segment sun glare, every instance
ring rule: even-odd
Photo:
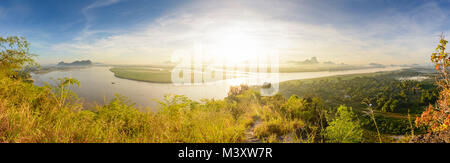
[[[257,55],[265,51],[263,46],[261,45],[262,41],[258,39],[258,37],[249,34],[241,31],[233,31],[229,32],[217,32],[212,35],[212,41],[207,43],[207,55],[213,55],[213,57],[219,58],[223,61],[225,61],[229,64],[230,63],[238,64],[239,63],[248,62],[252,60],[252,59],[256,59]]]

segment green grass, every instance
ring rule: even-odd
[[[289,81],[281,82],[280,85],[281,86],[294,84],[299,82],[304,83],[304,84],[317,82],[323,80],[333,81],[334,80],[350,80],[358,77],[362,78],[363,77],[375,77],[381,75],[383,75],[393,73],[389,71],[383,71],[381,72],[362,73],[353,74],[339,75],[323,77],[308,79],[293,80]],[[398,72],[399,71],[394,71],[394,72]]]
[[[199,103],[182,96],[168,96],[160,102],[159,112],[144,112],[130,104],[125,98],[118,96],[108,104],[94,107],[92,111],[84,109],[82,103],[76,98],[58,93],[59,87],[38,87],[31,84],[6,78],[0,76],[0,142],[55,143],[112,143],[116,142],[129,143],[143,142],[148,143],[184,142],[197,143],[245,142],[244,134],[247,122],[245,117],[234,118],[222,101],[216,101],[212,100]]]
[[[0,142],[52,143],[56,142],[67,143],[134,143],[138,142],[149,143],[233,143],[246,142],[246,134],[249,129],[253,129],[254,135],[263,142],[327,142],[320,137],[321,130],[318,124],[316,113],[312,112],[311,106],[318,106],[322,102],[312,99],[312,103],[304,99],[294,100],[290,102],[280,95],[272,97],[263,97],[254,89],[243,90],[222,100],[211,100],[193,101],[184,96],[176,95],[167,96],[161,101],[156,112],[142,112],[124,97],[118,96],[106,105],[98,105],[90,110],[86,110],[77,98],[60,93],[60,86],[49,86],[39,87],[32,84],[4,77],[0,76],[0,132]],[[126,67],[122,72],[132,71],[135,76],[140,73],[145,74],[167,73],[167,70],[157,71],[143,67],[132,68]],[[392,124],[398,122],[388,119],[379,124],[387,129]],[[399,132],[405,127],[393,126],[392,131]],[[372,135],[363,142],[376,142]],[[349,79],[361,75],[351,75],[344,78]],[[260,120],[256,127],[255,118]],[[321,117],[331,121],[330,117]],[[114,69],[118,71],[122,69]]]
[[[124,97],[118,96],[106,105],[97,105],[91,110],[86,110],[78,99],[73,97],[60,98],[66,94],[59,95],[58,87],[47,86],[43,87],[34,86],[30,83],[0,77],[0,132],[0,142],[55,143],[140,143],[233,143],[246,142],[246,131],[252,128],[256,137],[263,142],[323,142],[323,140],[318,140],[320,132],[315,122],[306,117],[311,113],[304,114],[295,110],[297,105],[306,112],[310,112],[309,106],[314,106],[303,100],[291,103],[280,95],[273,97],[261,97],[257,91],[249,89],[221,100],[203,100],[198,102],[181,95],[170,95],[161,100],[157,111],[141,112],[142,108],[137,108]],[[255,119],[260,119],[259,123],[256,127]],[[61,104],[61,99],[67,99]],[[373,141],[369,139],[363,142]]]
[[[155,83],[172,83],[171,78],[171,71],[174,66],[165,66],[117,66],[110,69],[111,73],[112,71],[116,77],[126,79]],[[349,65],[329,64],[331,65],[323,64],[318,64],[316,65],[297,65],[289,67],[280,67],[279,72],[282,73],[308,72],[331,71],[363,69],[368,67],[353,66]],[[364,75],[358,74],[354,76],[362,76]]]
[[[27,75],[20,75],[15,72],[16,68],[22,68],[23,62],[32,62],[32,59],[25,57],[25,61],[13,57],[12,61],[18,63],[12,64],[0,65],[0,143],[118,143],[231,143],[248,142],[248,137],[256,137],[263,142],[329,142],[330,137],[325,138],[323,131],[329,127],[328,123],[337,120],[332,107],[324,105],[332,96],[323,99],[316,97],[300,97],[294,94],[288,98],[279,94],[269,97],[262,97],[260,92],[247,86],[233,87],[227,97],[221,100],[205,99],[198,101],[193,101],[182,95],[167,95],[159,103],[157,111],[142,111],[124,97],[118,95],[106,105],[97,105],[88,110],[73,92],[69,90],[71,84],[79,84],[78,80],[65,78],[57,80],[57,85],[36,86],[32,83],[23,81]],[[149,66],[123,66],[110,69],[118,77],[141,81],[166,83],[170,82],[170,68],[153,69]],[[383,134],[383,142],[393,141],[387,136],[393,134],[400,135],[412,130],[409,121],[399,114],[376,114],[376,121]],[[370,120],[360,115],[357,120],[366,128],[362,142],[378,142]],[[317,65],[322,67],[307,68],[311,65],[285,69],[281,72],[322,71],[338,70],[337,65]],[[373,76],[384,73],[371,73],[312,79],[307,82],[314,83],[321,80],[350,80],[356,77]],[[290,83],[292,90],[298,90],[303,83],[295,81],[281,83]],[[7,52],[1,54],[26,54],[28,50],[18,49],[12,50],[18,53]],[[11,42],[27,47],[26,42],[22,43],[16,38],[8,38]],[[380,83],[376,81],[375,86],[366,86],[375,89],[382,87],[392,87],[392,85],[376,85]],[[349,88],[355,85],[363,85],[371,81],[365,80],[358,84],[344,85]],[[362,88],[354,91],[355,95],[368,88]],[[333,94],[343,89],[338,89],[328,94]],[[341,105],[341,102],[333,102]],[[307,93],[296,93],[300,95]]]
[[[116,77],[126,79],[140,81],[156,83],[171,83],[171,74],[170,70],[164,69],[156,69],[144,67],[115,67],[110,69],[111,73],[112,71]]]
[[[167,66],[160,68],[152,66],[120,66],[112,68],[111,67],[110,71],[113,72],[116,77],[126,79],[140,81],[154,83],[172,83],[172,78],[171,73],[172,67],[167,67]],[[194,74],[191,74],[191,82],[194,82]],[[239,77],[235,75],[233,76],[227,76],[227,78],[234,78]],[[214,82],[215,80],[213,81],[202,81],[205,82]]]

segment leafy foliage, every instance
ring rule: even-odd
[[[160,102],[160,112],[142,112],[124,97],[117,95],[117,97],[104,106],[97,106],[90,110],[83,110],[80,102],[68,102],[73,100],[74,96],[67,96],[68,88],[61,91],[59,87],[38,87],[31,84],[6,78],[0,78],[0,142],[102,142],[197,142],[201,143],[212,142],[220,143],[229,142],[245,142],[243,135],[246,128],[245,116],[235,120],[224,104],[224,100],[217,101],[211,100],[205,100],[201,103],[194,102],[183,96],[166,96],[166,99]],[[67,80],[61,79],[62,85],[68,84]],[[61,101],[66,101],[62,106]]]
[[[345,106],[340,106],[337,110],[336,116],[334,120],[330,122],[329,121],[329,126],[326,128],[325,133],[326,137],[332,142],[339,143],[356,143],[361,142],[362,138],[363,131],[355,113],[353,112],[351,106],[350,108]]]
[[[366,101],[371,104],[374,110],[385,112],[401,113],[406,114],[410,108],[412,113],[419,113],[423,112],[423,108],[436,101],[438,94],[437,89],[431,81],[413,81],[409,80],[405,81],[398,80],[398,76],[411,76],[426,75],[418,72],[406,71],[401,71],[396,73],[381,74],[374,76],[367,76],[359,77],[359,76],[346,80],[340,78],[334,79],[317,79],[311,82],[307,81],[291,81],[285,82],[280,84],[281,93],[286,97],[293,95],[293,94],[312,97],[318,97],[324,100],[325,107],[332,108],[337,108],[341,105],[349,106],[359,110],[366,107],[362,102]]]
[[[29,45],[30,45],[24,37],[10,36],[12,37],[0,37],[0,69],[6,76],[11,78],[28,77],[26,73],[20,73],[27,67],[37,65],[34,61],[33,57],[36,56],[29,52]]]
[[[404,119],[391,119],[372,112],[372,120],[361,117],[352,108],[362,108],[364,99],[380,113],[403,113],[410,108],[415,112],[420,112],[423,107],[437,100],[436,88],[431,82],[400,81],[392,77],[402,75],[422,75],[415,72],[398,72],[398,74],[382,74],[377,76],[357,77],[350,80],[320,80],[313,82],[295,81],[284,83],[282,87],[284,96],[280,94],[263,98],[258,90],[245,85],[231,87],[228,96],[223,100],[206,99],[194,101],[183,95],[166,95],[159,103],[158,111],[143,111],[125,97],[118,95],[106,105],[98,105],[88,110],[71,90],[73,86],[82,86],[78,80],[71,78],[56,79],[54,84],[41,87],[16,79],[21,78],[22,70],[34,62],[28,48],[29,44],[24,38],[8,37],[0,39],[1,57],[0,70],[0,142],[149,142],[153,143],[178,142],[203,143],[248,142],[247,134],[251,133],[263,142],[340,142],[345,143],[362,142],[363,128],[372,132],[375,124],[379,126],[381,133],[398,134],[414,131]],[[445,108],[448,108],[448,92],[444,85],[436,108],[430,106],[417,123],[432,126],[442,130],[449,122],[441,121],[448,113]],[[445,50],[446,41],[442,41],[438,49]],[[449,64],[441,61],[439,68]]]
[[[394,118],[387,117],[380,115],[376,115],[374,119],[375,119],[381,134],[389,134],[398,135],[411,134],[412,129],[409,123],[408,119]],[[375,123],[370,119],[361,119],[361,123],[363,128],[369,129],[371,131],[375,131]],[[425,128],[421,127],[419,128],[413,128],[416,134],[417,133],[425,133]]]
[[[416,122],[415,120],[417,126],[425,126],[430,127],[431,131],[439,131],[446,130],[450,128],[450,94],[449,77],[448,70],[450,59],[446,50],[446,46],[448,42],[442,35],[439,44],[436,49],[436,52],[431,54],[431,60],[435,65],[435,69],[439,71],[441,76],[436,82],[441,90],[436,106],[429,105],[426,109],[422,114],[421,117],[417,117]]]

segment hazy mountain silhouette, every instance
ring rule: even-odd
[[[75,61],[71,63],[67,63],[63,62],[64,61],[58,63],[57,66],[88,66],[92,65],[92,62],[89,60],[84,60],[80,61]]]

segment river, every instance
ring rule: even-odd
[[[115,94],[119,94],[127,97],[140,108],[149,107],[153,109],[157,108],[157,102],[154,100],[160,100],[167,94],[175,94],[184,95],[194,100],[209,98],[222,99],[227,96],[228,89],[232,85],[240,84],[243,79],[232,79],[227,82],[218,82],[214,84],[196,85],[188,85],[190,86],[181,85],[154,83],[136,81],[118,78],[108,69],[111,67],[102,67],[92,66],[94,67],[76,69],[65,71],[54,71],[44,74],[34,74],[32,75],[35,85],[41,86],[45,83],[53,83],[53,79],[68,77],[77,78],[81,83],[81,87],[76,87],[72,89],[87,103],[91,103],[104,104],[114,98]],[[291,80],[307,79],[331,76],[351,74],[366,73],[400,70],[403,67],[388,67],[384,68],[377,68],[353,70],[341,71],[307,72],[295,73],[279,73],[278,78],[279,82]]]

